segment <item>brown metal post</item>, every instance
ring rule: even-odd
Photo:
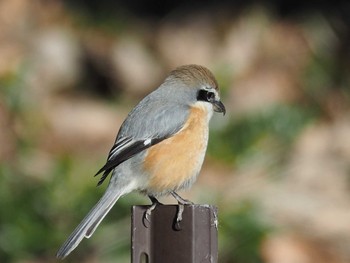
[[[180,224],[180,228],[178,231],[175,226],[175,221],[178,209],[178,205],[159,205],[152,212],[150,219],[150,224],[146,227],[143,220],[145,212],[149,206],[133,206],[132,209],[132,263],[194,263],[198,262],[203,263],[216,263],[218,258],[217,221],[217,208],[210,205],[186,205],[183,214],[183,218]]]

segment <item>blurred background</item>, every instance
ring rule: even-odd
[[[350,262],[350,50],[350,3],[346,1],[177,1],[123,1],[103,0],[49,1],[3,0],[0,4],[0,262],[55,262],[55,253],[61,244],[100,197],[106,186],[96,187],[98,179],[92,176],[104,163],[121,123],[129,111],[141,98],[160,84],[169,71],[180,65],[194,63],[204,65],[214,72],[222,90],[222,99],[228,111],[225,117],[216,114],[211,123],[210,143],[205,163],[198,181],[191,190],[180,194],[194,202],[216,204],[219,209],[219,263],[269,263]],[[148,199],[136,193],[122,198],[103,222],[91,239],[83,241],[66,262],[130,262],[130,205],[149,204]],[[174,203],[173,199],[164,199],[166,203]]]

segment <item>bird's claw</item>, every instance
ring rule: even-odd
[[[143,223],[146,228],[149,228],[151,223],[151,215],[153,211],[156,207],[159,203],[160,204],[159,202],[155,202],[145,211],[143,219]]]
[[[147,228],[151,227],[150,226],[150,222],[151,224],[150,217],[152,212],[153,211],[148,208],[145,212],[144,214],[143,221],[143,225]]]
[[[181,230],[181,227],[180,222],[181,222],[183,218],[182,217],[184,210],[184,206],[187,205],[194,205],[194,203],[188,200],[184,199],[180,196],[174,191],[170,193],[174,196],[173,197],[178,201],[178,209],[176,217],[175,228],[177,230]]]
[[[181,231],[181,227],[180,222],[182,221],[182,217],[184,209],[184,204],[180,204],[179,202],[178,207],[178,209],[176,217],[175,228],[175,229],[179,231],[180,229]]]
[[[152,204],[145,212],[143,218],[143,223],[146,228],[149,228],[151,224],[151,215],[153,211],[156,207],[158,205],[163,205],[153,196],[149,195],[148,197],[149,197],[152,203]]]

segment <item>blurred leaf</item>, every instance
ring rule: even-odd
[[[44,181],[37,181],[27,177],[15,169],[11,169],[1,166],[0,185],[5,187],[0,192],[0,209],[2,212],[0,215],[0,232],[2,233],[0,237],[0,262],[12,262],[20,258],[25,258],[30,254],[43,255],[52,249],[55,243],[55,227],[51,220],[52,213],[50,213],[51,202],[49,197],[49,189]]]
[[[323,113],[327,113],[327,103],[331,98],[335,98],[338,100],[338,104],[348,105],[350,101],[350,91],[349,86],[350,82],[348,61],[345,57],[334,54],[331,55],[326,52],[320,51],[312,55],[303,75],[303,85],[305,93],[305,97],[310,101],[313,107]]]
[[[220,209],[221,213],[219,219],[219,232],[220,256],[219,261],[223,263],[227,262],[242,263],[257,263],[262,262],[260,255],[260,245],[266,235],[271,229],[259,219],[258,209],[251,202],[243,202],[238,206],[228,211],[227,208],[223,209]]]
[[[237,164],[242,159],[251,157],[255,153],[276,147],[282,147],[286,153],[296,137],[305,125],[314,118],[314,113],[310,110],[295,106],[280,105],[261,112],[256,112],[231,121],[222,131],[216,131],[212,133],[208,148],[209,154],[221,160],[231,163]],[[268,142],[267,145],[262,143],[262,141]]]

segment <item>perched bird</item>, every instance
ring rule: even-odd
[[[204,158],[208,141],[209,123],[214,111],[225,114],[226,110],[220,99],[218,84],[214,76],[207,68],[197,65],[186,65],[177,68],[170,73],[159,87],[148,95],[130,112],[120,128],[114,144],[109,153],[106,163],[96,174],[103,174],[97,185],[101,185],[110,173],[111,175],[108,186],[103,196],[71,234],[57,253],[57,257],[63,259],[75,249],[84,237],[89,238],[93,234],[97,227],[120,197],[132,191],[138,191],[148,196],[152,200],[152,205],[146,212],[145,217],[147,221],[151,212],[159,202],[156,198],[163,195],[173,195],[183,209],[183,205],[192,203],[179,196],[176,192],[189,187],[194,183],[200,171]],[[181,213],[176,220],[181,221]]]

